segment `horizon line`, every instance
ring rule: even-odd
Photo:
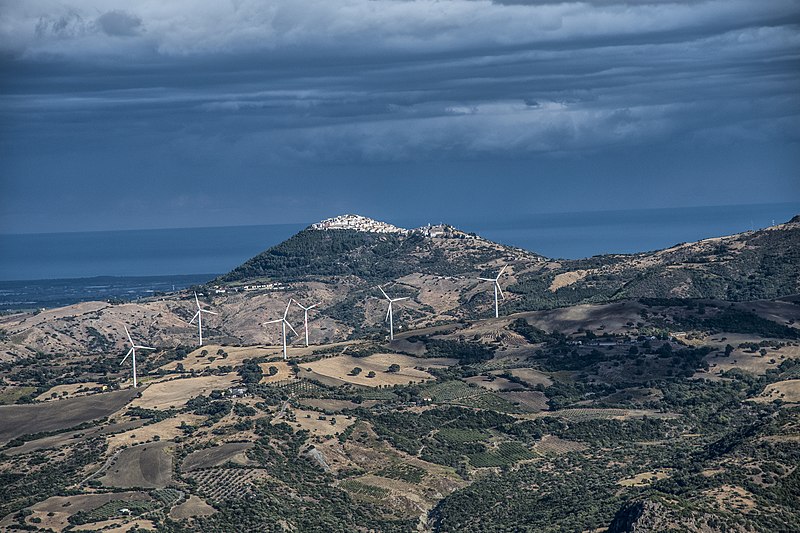
[[[359,215],[378,220],[372,217],[351,211],[347,213],[341,213],[326,217],[314,222],[270,222],[255,224],[227,224],[212,226],[178,226],[156,227],[83,230],[61,231],[25,232],[12,233],[0,231],[0,236],[66,235],[74,234],[155,231],[178,230],[193,230],[277,226],[302,226],[307,227],[327,219],[347,214]],[[577,211],[547,211],[522,214],[518,217],[553,215],[576,215],[596,213],[627,213],[653,211],[666,211],[680,209],[699,209],[729,207],[786,206],[794,205],[800,207],[800,201],[753,203],[741,204],[723,204],[690,206],[648,207],[625,209],[604,209]],[[787,222],[787,221],[776,221],[776,224]],[[379,220],[383,222],[393,223],[388,220]],[[440,223],[449,224],[448,222],[440,221]]]

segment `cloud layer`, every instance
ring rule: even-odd
[[[196,183],[212,183],[215,165],[241,170],[247,184],[278,179],[267,170],[257,178],[251,167],[296,169],[314,181],[325,180],[333,163],[361,173],[364,165],[435,165],[447,162],[519,161],[601,157],[610,151],[690,150],[702,145],[718,150],[741,143],[781,153],[771,179],[785,195],[788,176],[798,167],[789,150],[799,142],[800,86],[800,5],[794,0],[655,0],[644,2],[601,0],[578,2],[507,0],[468,0],[226,1],[28,1],[6,2],[0,22],[0,56],[5,80],[2,84],[0,154],[8,160],[6,193],[26,194],[26,185],[14,182],[31,173],[63,175],[75,153],[91,168],[85,176],[71,169],[68,176],[91,187],[127,170],[109,167],[109,154],[161,158],[158,165],[166,181],[182,183],[187,168],[196,169]],[[35,156],[40,146],[47,146],[47,157]],[[162,183],[164,194],[175,193]]]

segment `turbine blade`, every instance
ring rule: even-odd
[[[281,322],[284,320],[282,319],[275,319],[277,320],[273,320],[267,321],[262,323],[262,325],[276,323]]]
[[[201,310],[198,310],[190,321],[189,323],[191,324],[197,319],[200,314]]]
[[[498,274],[496,278],[497,279],[501,278],[500,277],[507,268],[507,264],[506,266],[504,266]]]
[[[390,300],[390,304],[387,310],[386,317],[385,316],[385,321],[388,321],[389,317],[391,313],[392,308],[391,307],[391,302]]]
[[[131,336],[126,326],[124,324],[123,326],[124,328],[129,341],[132,344],[134,344],[132,340]]]
[[[288,321],[284,321],[286,324],[291,330],[295,335],[298,335],[296,331]]]
[[[205,313],[213,315],[218,315],[218,313],[216,312],[208,311],[210,310],[201,309],[202,312]]]
[[[503,292],[498,282],[497,284],[497,288],[502,299],[505,299]]]
[[[202,308],[201,307],[199,303],[199,300],[196,292],[194,292],[194,295],[198,309]]]
[[[320,305],[320,303],[316,303],[312,305],[307,308],[307,310],[309,310]]]
[[[291,303],[292,303],[293,299],[290,298],[289,302],[287,304],[285,312],[283,316],[283,319],[286,320],[286,318],[288,315]]]
[[[130,349],[122,360],[121,359],[120,365],[122,365],[124,363],[134,350],[134,349],[132,346]]]
[[[479,276],[478,280],[487,281],[496,281],[496,280],[492,278],[493,279],[480,277]]]
[[[395,302],[405,300],[407,300],[411,297],[399,297],[401,298],[396,298],[392,299],[392,302]]]
[[[138,349],[156,350],[156,348],[145,346],[136,345],[135,348]]]
[[[381,286],[378,286],[378,287],[382,293],[385,298],[391,300],[387,294],[386,293]]]

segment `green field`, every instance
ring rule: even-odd
[[[423,395],[427,395],[435,402],[449,402],[476,395],[481,393],[481,389],[477,387],[471,387],[462,381],[458,380],[454,380],[427,386],[422,388]]]
[[[0,387],[0,405],[8,405],[13,404],[22,397],[33,393],[37,390],[35,387],[19,386],[8,386],[4,387]]]
[[[415,484],[420,483],[427,472],[423,469],[407,463],[398,463],[375,473],[376,475],[392,479],[395,479]]]

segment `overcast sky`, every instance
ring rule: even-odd
[[[800,3],[796,0],[702,0],[631,2],[592,0],[578,3],[541,0],[481,1],[345,0],[228,1],[2,0],[0,10],[0,233],[309,222],[349,211],[384,219],[456,222],[541,213],[659,207],[749,204],[800,201]]]

